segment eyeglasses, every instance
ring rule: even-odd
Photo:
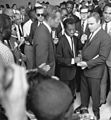
[[[43,18],[44,16],[44,14],[37,14],[38,17],[42,16]]]

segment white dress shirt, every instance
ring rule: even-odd
[[[23,25],[23,29],[24,37],[25,37],[29,36],[31,27],[32,22],[33,23],[31,19],[29,20]]]
[[[107,23],[107,32],[108,34],[111,33],[111,21]],[[104,22],[102,26],[103,29],[105,30],[106,23]]]
[[[43,23],[48,29],[51,34],[51,32],[52,30],[50,26],[44,21],[43,22]]]
[[[67,39],[71,49],[75,54],[75,48],[73,51],[72,48],[73,50],[72,45],[72,41],[70,36],[68,36],[65,32],[65,35]],[[74,58],[71,59],[71,64],[74,64],[75,62]],[[73,44],[73,46],[74,46],[74,45]],[[75,58],[75,55],[74,56]]]

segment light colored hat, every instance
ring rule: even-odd
[[[83,8],[82,7],[81,12],[84,13],[88,12],[88,8]]]
[[[41,7],[43,6],[39,3],[35,3],[35,7]]]

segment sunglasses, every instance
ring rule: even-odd
[[[44,16],[44,14],[37,14],[38,17],[42,16],[43,18]]]

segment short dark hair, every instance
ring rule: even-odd
[[[0,5],[2,9],[3,7],[4,9],[4,5]]]
[[[39,120],[60,120],[62,116],[63,118],[64,113],[68,110],[73,100],[72,94],[68,86],[62,82],[51,78],[52,77],[46,76],[39,75],[39,79],[38,77],[37,79],[39,82],[35,84],[34,85],[30,90],[29,88],[29,102],[28,104],[30,109],[34,114],[37,118]]]
[[[35,18],[36,15],[35,10],[30,10],[28,14],[29,18],[31,19],[35,19],[36,17]]]
[[[34,9],[35,11],[39,9],[44,9],[44,7],[42,6],[38,6],[40,7],[34,7]]]
[[[14,8],[12,7],[16,6],[15,2],[14,5],[13,3],[11,8]]]
[[[31,2],[28,2],[28,5],[31,5]]]
[[[9,16],[4,14],[1,14],[0,17],[0,37],[2,38],[0,38],[2,41],[5,40],[9,40],[11,35],[11,28],[12,24]]]
[[[109,3],[105,4],[105,6],[103,8],[103,13],[104,11],[106,8],[106,7],[110,7],[111,9],[111,3]]]
[[[88,9],[88,13],[89,12],[89,8],[86,6],[82,6],[80,9],[80,13],[82,9]]]
[[[74,6],[74,2],[72,1],[67,1],[66,5],[68,4],[72,4],[70,5]]]
[[[101,20],[99,13],[95,12],[91,13],[88,17],[89,18],[94,17],[98,23],[99,20],[100,22]]]
[[[5,4],[6,8],[10,8],[10,5],[9,4]]]
[[[66,7],[66,2],[65,1],[61,3],[60,2],[60,6],[65,5]]]
[[[71,25],[72,25],[76,23],[76,21],[72,18],[66,18],[68,19],[64,20],[63,24],[65,29],[68,27],[66,26],[70,24]]]

